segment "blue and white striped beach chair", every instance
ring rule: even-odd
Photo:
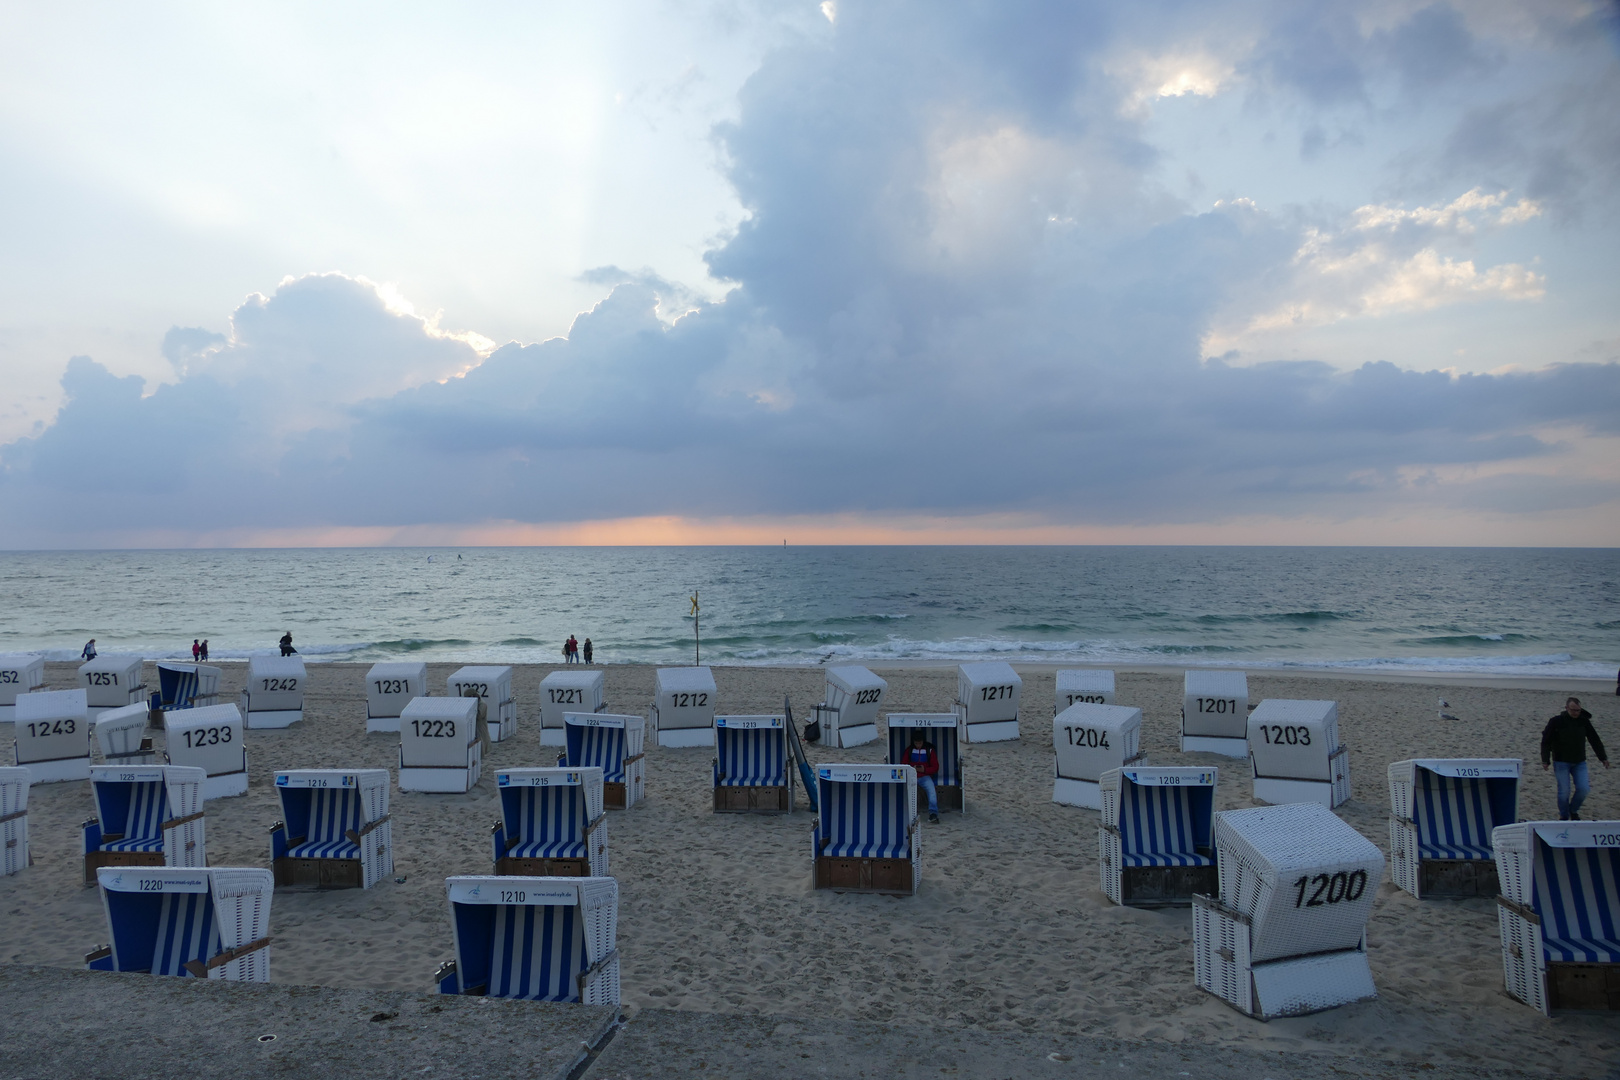
[[[180,664],[159,662],[157,666],[159,678],[159,692],[153,705],[165,712],[196,707],[218,704],[218,685],[222,672],[219,667],[197,664]]]
[[[603,800],[602,771],[597,767],[574,769],[560,767],[508,769],[495,774],[503,818],[491,827],[495,875],[588,877],[609,875],[608,839]]]
[[[939,770],[935,778],[937,802],[940,810],[955,810],[965,813],[964,771],[960,747],[960,731],[955,714],[889,713],[886,718],[888,733],[887,747],[889,764],[904,764],[914,730],[923,729],[926,737],[934,749],[939,762]]]
[[[393,872],[388,770],[297,770],[277,773],[274,780],[284,819],[271,826],[271,853],[276,885],[323,888],[370,887]]]
[[[1219,886],[1213,840],[1213,799],[1218,773],[1214,768],[1164,767],[1132,767],[1109,770],[1101,774],[1102,817],[1098,833],[1102,890],[1117,904],[1137,906],[1186,906],[1196,894],[1213,894]]]
[[[716,716],[716,756],[713,763],[713,808],[715,812],[791,813],[794,807],[794,776],[784,715],[761,715],[757,716]]]
[[[1494,896],[1499,888],[1491,836],[1495,827],[1516,822],[1518,787],[1522,766],[1521,759],[1415,759],[1392,763],[1388,768],[1392,813],[1389,824],[1391,847],[1391,878],[1396,886],[1421,899],[1432,897]]]
[[[916,771],[905,765],[835,764],[816,767],[819,816],[811,830],[815,888],[914,895],[921,880],[921,834],[917,812]]]
[[[598,768],[602,770],[604,782],[604,805],[608,808],[627,809],[645,797],[645,739],[646,721],[639,716],[599,713],[570,712],[564,715],[565,739],[564,753],[559,756],[559,764],[571,769]]]
[[[21,767],[0,767],[0,876],[9,876],[31,865],[28,825],[28,799],[30,787],[30,775],[28,769]]]
[[[435,976],[441,993],[601,1005],[620,1004],[619,963],[616,941],[618,887],[613,878],[505,877],[466,876],[446,878],[456,958],[440,967]]]
[[[98,815],[82,824],[82,849],[87,887],[95,884],[97,869],[110,866],[151,866],[200,867],[207,866],[203,804],[204,769],[179,766],[97,766],[90,769],[90,781]]]
[[[271,871],[258,868],[103,867],[97,872],[110,938],[109,944],[85,954],[89,969],[258,982],[269,981],[269,917],[273,886]]]
[[[1507,993],[1549,1015],[1553,1009],[1620,1010],[1620,821],[1582,822],[1518,822],[1494,829],[1492,840],[1501,888],[1497,909]]]

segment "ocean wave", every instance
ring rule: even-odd
[[[1481,642],[1502,643],[1519,643],[1536,640],[1536,636],[1513,633],[1477,633],[1473,634],[1451,634],[1399,639],[1397,644],[1420,646],[1478,646]]]
[[[1358,613],[1340,611],[1311,609],[1291,612],[1275,612],[1252,614],[1207,614],[1194,617],[1191,622],[1200,625],[1216,625],[1262,623],[1318,623],[1353,619],[1358,617]]]

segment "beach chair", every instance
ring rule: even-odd
[[[956,714],[890,713],[887,717],[887,763],[891,765],[906,764],[905,755],[915,730],[923,729],[939,760],[939,770],[935,779],[937,803],[941,811],[952,810],[965,813],[964,767],[960,747],[960,733]]]
[[[512,671],[511,666],[467,666],[459,669],[447,679],[448,694],[455,697],[474,696],[483,701],[485,708],[485,723],[489,741],[498,743],[515,737],[517,733],[516,703],[513,692]]]
[[[307,675],[303,660],[297,655],[287,656],[256,656],[250,658],[246,685],[241,694],[241,710],[245,715],[246,726],[250,729],[280,729],[302,720],[303,704]]]
[[[0,654],[0,723],[14,722],[16,698],[20,694],[34,692],[44,687],[44,658],[37,654]]]
[[[96,871],[101,867],[140,866],[202,867],[207,865],[202,789],[207,774],[202,769],[179,766],[92,766],[90,782],[98,816],[81,825],[85,886],[96,885]]]
[[[1553,1009],[1620,1010],[1620,821],[1568,822],[1540,821],[1501,825],[1493,831],[1492,841],[1501,889],[1497,902],[1506,989],[1510,995],[1550,1016]]]
[[[1100,781],[1105,772],[1136,762],[1141,758],[1140,741],[1142,714],[1140,708],[1080,702],[1064,708],[1053,720],[1054,773],[1053,802],[1090,809],[1103,808]]]
[[[887,689],[887,682],[863,666],[847,665],[827,668],[824,701],[813,707],[813,717],[820,727],[820,742],[825,746],[835,748],[850,748],[876,741],[878,737],[877,720]]]
[[[28,799],[31,780],[28,769],[24,767],[0,767],[0,876],[9,876],[31,865],[28,823]]]
[[[680,748],[689,747],[712,747],[715,743],[715,719],[716,689],[711,670],[707,667],[657,668],[655,676],[655,697],[649,715],[660,747]]]
[[[1189,905],[1195,895],[1216,893],[1218,884],[1213,835],[1214,796],[1218,775],[1213,767],[1115,767],[1100,775],[1101,816],[1098,832],[1101,887],[1115,904],[1149,907]]]
[[[1497,896],[1499,887],[1492,835],[1494,828],[1517,821],[1518,786],[1522,767],[1521,759],[1415,759],[1391,763],[1388,768],[1392,814],[1390,819],[1391,877],[1395,885],[1418,898]]]
[[[491,827],[494,873],[499,876],[603,877],[610,873],[602,775],[600,768],[510,768],[496,773],[502,817]]]
[[[967,743],[1017,740],[1019,736],[1018,720],[1023,682],[1010,665],[1000,660],[965,664],[958,666],[958,690],[955,708],[963,740]]]
[[[1246,673],[1234,671],[1194,671],[1185,671],[1181,745],[1182,752],[1209,752],[1236,758],[1248,757],[1247,729],[1248,701]]]
[[[116,765],[157,764],[157,758],[152,739],[145,734],[151,719],[149,706],[143,704],[134,704],[118,709],[104,711],[93,721],[92,728],[95,742],[105,763]]]
[[[785,719],[783,715],[716,716],[716,756],[713,762],[713,810],[717,813],[791,813],[794,808],[794,776]]]
[[[248,790],[248,765],[243,716],[235,705],[226,704],[193,708],[166,715],[166,756],[169,764],[202,768],[208,775],[202,790],[204,800],[244,795]]]
[[[819,815],[811,830],[814,888],[914,896],[921,880],[921,832],[918,821],[916,776],[913,768],[903,765],[837,764],[816,767]]]
[[[271,871],[259,868],[104,867],[97,871],[110,942],[86,954],[87,967],[93,970],[143,973],[249,982],[269,982],[270,955],[269,919],[273,887]]]
[[[427,695],[427,664],[422,662],[388,662],[373,664],[366,676],[367,708],[366,733],[398,733],[400,729],[400,718],[405,707],[415,698]]]
[[[1115,705],[1115,674],[1113,670],[1095,669],[1064,669],[1056,672],[1054,716],[1077,704]]]
[[[570,769],[600,768],[604,778],[604,803],[607,808],[627,809],[645,797],[645,720],[637,716],[600,713],[564,713],[566,745],[558,763]]]
[[[620,1004],[619,959],[616,941],[619,887],[613,878],[460,876],[446,879],[456,958],[440,966],[435,976],[441,994],[450,994],[615,1006]]]
[[[1219,872],[1220,897],[1194,896],[1195,984],[1244,1013],[1260,1019],[1302,1015],[1376,997],[1366,951],[1366,927],[1383,872],[1384,858],[1378,847],[1319,803],[1299,803],[1217,813],[1214,836]]]
[[[420,697],[413,700],[403,710],[400,720],[400,732],[398,784],[401,791],[456,793],[469,791],[481,779],[483,744],[478,733],[478,698],[467,697]]]
[[[276,887],[331,888],[369,888],[394,872],[389,807],[389,774],[386,769],[348,770],[323,769],[282,771],[274,776],[283,819],[271,825],[271,855]]]
[[[1247,717],[1247,741],[1253,773],[1253,796],[1256,801],[1274,804],[1316,802],[1331,809],[1349,800],[1351,793],[1348,750],[1339,739],[1337,704],[1332,701],[1265,699]]]
[[[540,707],[541,745],[565,746],[566,737],[565,713],[597,713],[607,709],[603,699],[604,673],[600,670],[582,669],[566,670],[551,671],[540,683]]]
[[[34,784],[84,780],[88,778],[90,765],[90,729],[86,690],[41,691],[17,696],[13,763],[27,768]]]
[[[120,708],[145,701],[145,685],[142,679],[143,660],[140,656],[108,653],[82,664],[78,669],[78,686],[85,691],[91,719],[104,709]]]
[[[159,680],[159,691],[154,706],[164,712],[218,704],[218,687],[222,669],[211,665],[161,662],[157,664]]]

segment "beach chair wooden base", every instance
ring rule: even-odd
[[[940,811],[953,811],[960,812],[964,811],[964,801],[963,788],[958,785],[936,785],[936,799]]]
[[[871,892],[895,895],[914,895],[912,861],[905,859],[875,858],[849,858],[821,856],[816,859],[814,887],[853,892]]]
[[[97,884],[96,870],[102,867],[164,866],[164,855],[160,852],[115,851],[109,852],[90,852],[84,856],[85,884],[89,888]]]
[[[366,734],[398,734],[400,730],[400,717],[396,716],[368,716],[366,723]]]
[[[1126,867],[1121,870],[1120,888],[1122,905],[1145,907],[1191,906],[1194,895],[1218,893],[1218,868],[1214,865],[1195,867]]]
[[[326,859],[280,858],[273,861],[275,887],[302,890],[352,888],[362,888],[364,883],[361,861],[357,859]]]
[[[261,730],[284,729],[303,720],[302,709],[296,710],[250,711],[245,714],[245,725],[248,729]]]
[[[528,858],[506,857],[496,863],[495,871],[497,876],[532,876],[585,877],[592,876],[588,858]]]
[[[1548,1002],[1550,1009],[1575,1010],[1620,1011],[1620,964],[1549,962],[1546,967]]]
[[[604,792],[604,803],[606,808],[617,809],[627,809],[627,803],[626,784],[621,782],[607,782],[603,784]]]
[[[1495,860],[1438,860],[1428,859],[1419,862],[1420,898],[1432,898],[1495,897],[1500,892]]]
[[[786,786],[731,786],[721,785],[713,788],[713,810],[717,813],[757,813],[780,814],[792,812],[791,789]]]

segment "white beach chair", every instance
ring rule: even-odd
[[[498,743],[515,737],[517,733],[516,701],[513,692],[512,668],[508,666],[467,666],[459,669],[447,679],[448,694],[455,697],[474,696],[483,701],[485,708],[485,723],[490,742]]]
[[[9,876],[31,865],[28,822],[28,801],[31,775],[26,767],[0,767],[0,876]]]
[[[819,815],[811,830],[814,888],[914,896],[921,880],[921,832],[918,821],[916,776],[913,768],[903,765],[837,764],[816,767]]]
[[[142,678],[143,659],[137,655],[107,653],[85,663],[78,668],[78,686],[86,692],[91,719],[103,709],[120,708],[145,701],[145,685]]]
[[[1181,744],[1182,752],[1210,752],[1236,758],[1248,756],[1247,732],[1248,698],[1246,674],[1238,671],[1192,671],[1185,672]]]
[[[400,729],[400,718],[405,707],[415,698],[427,695],[427,664],[422,662],[387,662],[374,664],[369,670],[366,677],[367,707],[366,733],[398,733]]]
[[[1140,708],[1081,702],[1066,707],[1053,720],[1054,774],[1053,801],[1060,804],[1100,810],[1103,805],[1099,783],[1105,772],[1135,762],[1141,757],[1140,744],[1142,714]]]
[[[791,813],[794,808],[794,771],[784,715],[716,716],[716,756],[713,763],[713,810],[717,813]]]
[[[446,879],[456,958],[440,966],[435,976],[441,993],[597,1005],[620,1005],[619,960],[616,939],[619,888],[614,878],[460,876]]]
[[[1218,884],[1213,836],[1214,794],[1219,774],[1213,767],[1135,767],[1110,769],[1100,776],[1101,816],[1098,833],[1102,889],[1114,903],[1129,906],[1186,906],[1195,895],[1217,892]]]
[[[600,768],[604,778],[604,803],[607,808],[628,809],[645,797],[645,721],[643,717],[617,714],[569,712],[564,714],[566,744],[558,763],[570,769]]]
[[[541,745],[563,746],[566,742],[566,726],[564,718],[566,713],[597,713],[606,709],[603,697],[604,671],[589,669],[563,670],[551,671],[540,683],[540,707]]]
[[[202,790],[204,800],[245,795],[249,788],[244,717],[234,704],[198,707],[166,715],[166,756],[170,765],[201,767],[208,775]]]
[[[92,727],[95,742],[106,764],[123,765],[157,764],[152,738],[146,735],[151,716],[148,704],[134,704],[123,708],[105,711],[95,718]]]
[[[1497,901],[1506,992],[1548,1015],[1555,1009],[1620,1010],[1620,821],[1541,822],[1512,823],[1495,828],[1492,840],[1501,888]]]
[[[1315,802],[1332,809],[1349,800],[1351,792],[1348,749],[1340,742],[1336,701],[1265,699],[1247,716],[1247,740],[1253,773],[1253,796],[1256,801],[1274,804]]]
[[[102,867],[97,873],[111,943],[85,954],[89,969],[252,982],[269,982],[269,919],[273,887],[271,871],[258,868]]]
[[[963,741],[968,743],[1018,740],[1019,736],[1019,714],[1023,681],[1009,664],[997,660],[959,665],[958,670],[958,691],[955,706]]]
[[[1115,671],[1102,669],[1064,669],[1056,672],[1054,716],[1076,704],[1115,705]]]
[[[557,768],[513,768],[495,773],[502,817],[491,827],[494,871],[499,876],[601,877],[610,874],[608,840],[603,793],[602,771],[598,768]]]
[[[44,669],[44,658],[37,654],[0,654],[0,723],[14,722],[16,699],[18,695],[37,691],[45,686]]]
[[[466,793],[481,779],[483,743],[478,736],[477,714],[479,702],[473,696],[460,697],[419,697],[409,703],[401,714],[398,785],[401,791]]]
[[[905,757],[915,731],[921,729],[934,749],[939,763],[939,770],[935,777],[936,800],[940,810],[953,810],[965,813],[965,774],[960,745],[960,732],[956,714],[891,713],[886,716],[887,732],[887,765],[907,764]]]
[[[1418,898],[1498,895],[1499,887],[1492,838],[1494,828],[1517,821],[1518,789],[1522,765],[1521,759],[1414,759],[1392,763],[1388,768],[1392,814],[1390,819],[1391,877],[1395,885]]]
[[[369,888],[394,872],[389,806],[389,772],[385,769],[345,770],[290,770],[274,776],[283,819],[271,825],[271,854],[276,887]]]
[[[658,668],[655,677],[655,696],[649,717],[660,747],[676,748],[695,747],[712,747],[715,741],[716,687],[709,667]]]
[[[96,872],[100,867],[121,866],[203,867],[207,865],[202,790],[207,773],[197,767],[155,766],[95,766],[90,769],[90,782],[98,816],[81,824],[85,886],[96,885]]]
[[[1216,815],[1215,835],[1220,887],[1220,899],[1202,895],[1194,897],[1195,984],[1246,1014],[1262,1019],[1301,1015],[1377,997],[1366,954],[1366,927],[1383,872],[1384,858],[1378,847],[1319,803],[1304,803],[1221,812]]]
[[[14,764],[28,768],[33,784],[84,780],[88,778],[90,765],[90,727],[86,690],[42,691],[18,696],[15,708]]]
[[[241,710],[244,714],[248,729],[283,729],[301,720],[307,675],[303,660],[297,655],[287,656],[256,656],[250,658],[246,685],[241,694]]]
[[[861,665],[846,665],[827,668],[824,701],[813,707],[813,717],[820,725],[820,742],[825,746],[835,748],[849,748],[873,742],[878,738],[877,720],[888,686],[886,681]]]
[[[223,670],[211,665],[162,662],[157,664],[159,682],[159,692],[156,706],[164,712],[218,704],[218,686]]]

